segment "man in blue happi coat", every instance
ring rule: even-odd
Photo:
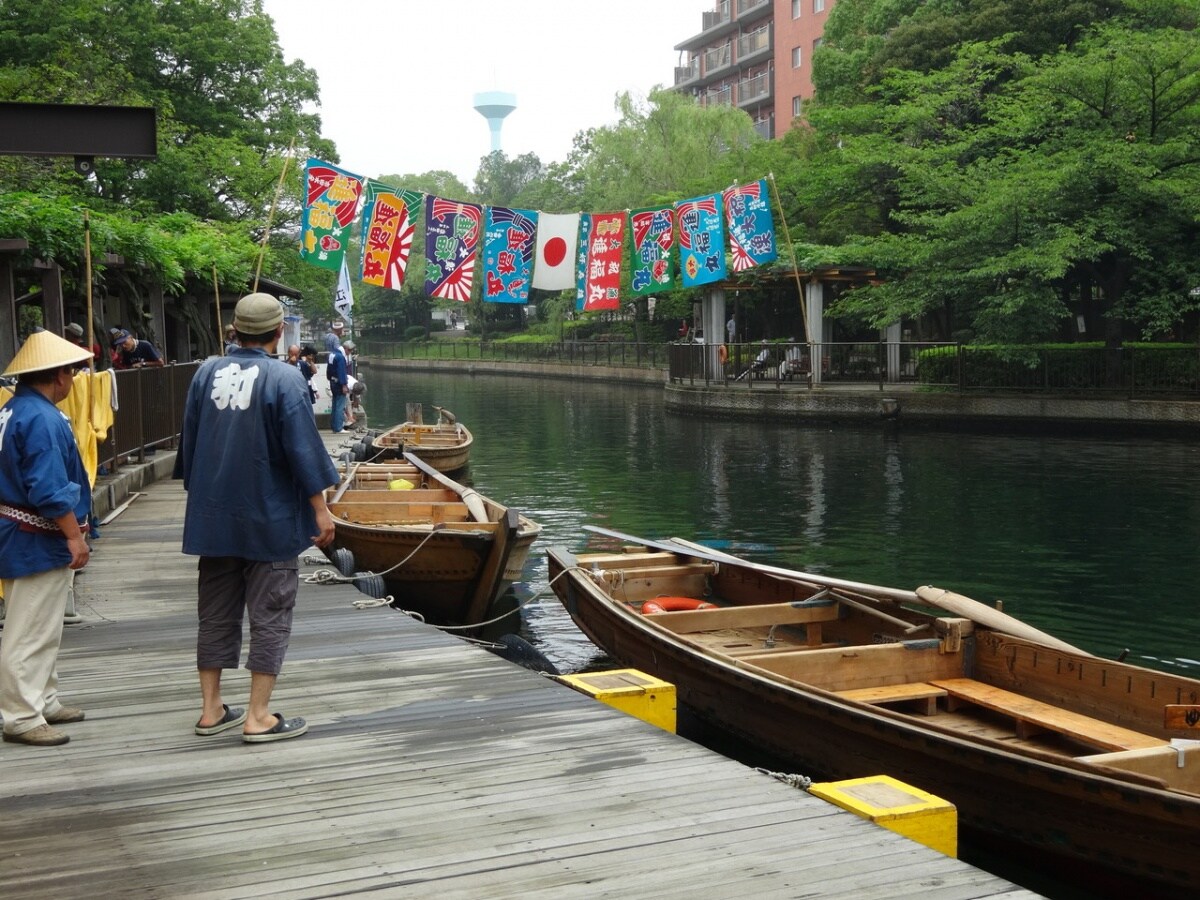
[[[340,433],[344,430],[349,392],[348,363],[339,337],[332,331],[325,336],[325,346],[328,353],[326,375],[332,396],[330,418],[331,432]],[[341,332],[341,323],[337,322],[334,326],[337,333]]]
[[[189,388],[175,473],[188,490],[182,552],[199,556],[197,660],[203,707],[194,732],[208,737],[241,725],[245,742],[275,741],[299,736],[308,729],[304,719],[272,714],[269,701],[289,643],[298,581],[298,555],[311,544],[324,548],[333,540],[334,526],[322,492],[337,482],[337,472],[317,430],[305,380],[297,368],[273,356],[283,333],[283,308],[275,297],[255,292],[240,299],[233,315],[239,346],[224,357],[210,358],[200,367]],[[251,672],[250,700],[246,711],[223,704],[220,685],[222,670],[239,666],[243,616],[249,618],[250,642],[246,666]]]
[[[13,398],[0,409],[0,573],[6,610],[0,652],[0,714],[3,718],[3,741],[38,746],[67,744],[69,736],[54,725],[84,720],[84,710],[63,705],[57,693],[57,664],[72,572],[86,565],[90,556],[84,530],[91,503],[91,486],[68,419],[55,405],[70,394],[76,368],[92,359],[92,352],[45,330],[31,334],[3,374],[19,378]]]

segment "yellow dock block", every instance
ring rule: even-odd
[[[557,680],[608,705],[672,733],[676,731],[676,686],[633,669],[610,670],[610,671],[558,676]]]
[[[810,785],[809,792],[855,814],[954,858],[957,854],[957,814],[955,806],[949,802],[886,775]]]

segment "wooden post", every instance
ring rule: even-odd
[[[93,287],[92,282],[91,250],[90,235],[90,223],[88,210],[84,210],[85,263],[87,326],[85,333],[86,346],[90,351],[94,345]],[[93,354],[89,354],[89,372],[94,373],[96,369],[96,361]],[[91,418],[91,406],[89,393],[89,423]]]
[[[214,291],[214,300],[217,348],[221,356],[225,356],[225,344],[223,336],[223,330],[220,309],[220,296],[217,269],[214,263],[212,268]]]
[[[281,194],[295,145],[295,138],[293,138],[287,154],[284,158],[284,162],[278,184],[269,211],[258,256],[253,283],[253,293],[258,291],[260,275],[276,208]]]
[[[406,404],[406,422],[418,425],[423,424],[423,408],[420,402],[414,403],[410,402]]]

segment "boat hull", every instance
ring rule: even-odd
[[[488,624],[504,593],[521,577],[533,544],[542,529],[539,524],[455,481],[415,455],[407,453],[400,464],[360,464],[353,467],[328,503],[336,527],[331,551],[348,550],[354,571],[380,575],[395,607],[416,613],[435,625],[477,626]],[[500,634],[516,629],[512,620],[497,626]]]
[[[476,624],[468,621],[468,610],[495,539],[492,532],[449,531],[431,532],[426,528],[388,530],[346,522],[337,522],[333,547],[346,549],[353,554],[356,570],[380,573],[397,607],[416,612],[436,624]],[[520,577],[537,533],[526,531],[514,543],[495,594],[499,597]]]
[[[379,461],[403,458],[405,453],[410,453],[444,474],[455,474],[468,466],[473,438],[469,430],[460,424],[424,425],[405,423],[388,430],[372,439],[368,455],[372,460]]]
[[[1046,855],[1069,859],[1099,873],[1118,873],[1146,886],[1142,896],[1168,895],[1200,884],[1200,798],[1110,777],[1044,755],[1017,753],[916,724],[914,718],[878,707],[845,701],[829,691],[805,687],[754,667],[700,652],[603,595],[585,574],[570,571],[555,580],[575,559],[551,549],[549,575],[568,613],[590,640],[624,666],[641,669],[676,685],[679,702],[703,719],[811,777],[838,780],[886,773],[956,804],[960,823],[974,834],[1002,838]],[[1009,644],[999,640],[992,649],[1002,656]],[[990,652],[985,641],[978,652]]]

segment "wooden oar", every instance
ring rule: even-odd
[[[938,588],[927,586],[911,591],[855,582],[750,562],[731,555],[678,538],[672,538],[667,541],[654,541],[596,526],[584,525],[585,530],[633,543],[673,552],[683,552],[709,561],[733,563],[767,574],[860,592],[869,596],[875,596],[937,608],[971,620],[999,632],[1040,643],[1061,650],[1085,656],[1089,654],[998,610],[961,595]]]
[[[1085,656],[1092,655],[993,608],[965,596],[932,586],[921,586],[915,591],[921,603],[954,613],[1000,632],[1046,645],[1064,651]]]

